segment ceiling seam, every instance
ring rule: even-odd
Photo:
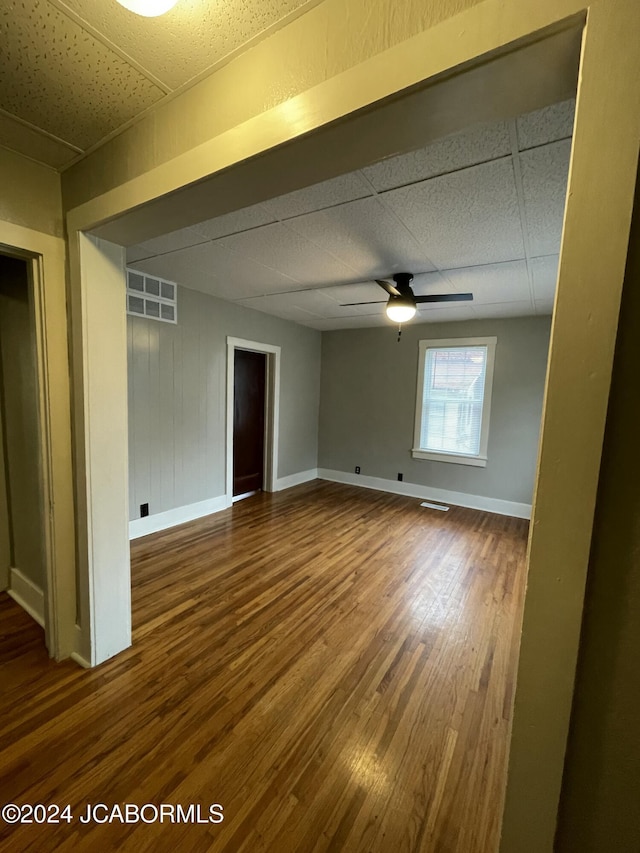
[[[525,256],[530,298],[532,308],[537,311],[531,261],[531,252],[523,182],[519,146],[517,123],[516,119],[511,119],[509,123],[509,131],[512,150],[512,160],[518,204]]]
[[[94,38],[99,41],[121,59],[128,64],[166,94],[169,94],[174,90],[163,82],[125,51],[113,42],[103,33],[71,9],[61,0],[47,0],[55,7]]]
[[[82,154],[84,149],[77,146],[34,124],[0,107],[0,115],[10,119],[36,133],[75,152]]]

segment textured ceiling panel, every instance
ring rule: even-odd
[[[478,309],[468,304],[461,303],[456,305],[442,306],[433,305],[419,306],[419,308],[416,320],[421,323],[428,322],[450,322],[477,319],[480,315]]]
[[[357,172],[338,177],[276,198],[264,204],[276,219],[287,219],[372,195],[373,191],[364,179]]]
[[[0,145],[22,154],[27,154],[31,158],[56,169],[61,168],[76,157],[78,152],[72,148],[22,123],[5,113],[0,113]]]
[[[535,312],[531,300],[526,301],[505,303],[497,303],[489,305],[476,309],[478,316],[484,316],[496,318],[502,318],[532,316]]]
[[[397,334],[397,327],[392,324],[384,314],[372,314],[367,315],[320,320],[312,325],[315,328],[323,331],[358,328],[381,327],[387,327],[391,338]]]
[[[519,150],[523,150],[567,138],[572,137],[575,108],[575,98],[536,111],[520,117],[517,121],[517,131]]]
[[[521,261],[507,263],[466,268],[448,271],[445,275],[457,292],[472,292],[474,297],[474,304],[502,302],[525,301],[530,299],[529,281],[526,262]]]
[[[170,252],[196,245],[200,243],[204,242],[205,238],[194,228],[185,228],[178,231],[170,233],[161,237],[150,240],[127,249],[127,259],[148,257]]]
[[[536,258],[533,258],[530,263],[533,279],[533,283],[534,299],[538,302],[553,301],[555,295],[559,257],[556,255]]]
[[[158,18],[145,18],[132,13],[120,6],[113,0],[64,0],[67,6],[165,84],[173,89],[184,84],[264,32],[272,28],[288,16],[307,4],[307,0],[217,0],[180,0],[172,10]]]
[[[97,39],[45,0],[15,0],[0,9],[0,108],[80,148],[87,148],[159,100],[165,93]]]
[[[328,283],[359,278],[355,271],[284,225],[278,223],[224,238],[224,245],[243,257],[251,258],[255,261],[303,283],[320,285]]]
[[[381,197],[405,223],[423,247],[426,255],[441,269],[511,260],[524,257],[524,246],[515,180],[511,158],[505,158],[388,192]]]
[[[554,304],[554,300],[535,300],[536,315],[551,315],[553,312]]]
[[[442,139],[420,150],[386,160],[363,169],[363,173],[378,191],[382,191],[451,172],[507,155],[511,152],[509,129],[505,121],[476,127],[464,133]]]
[[[376,305],[353,306],[343,307],[323,291],[314,290],[294,293],[271,295],[244,300],[240,303],[244,306],[251,307],[281,316],[289,315],[294,311],[304,311],[316,317],[325,319],[376,314],[383,314],[386,302]]]
[[[555,254],[559,252],[562,229],[571,144],[569,139],[524,152],[520,155],[525,205],[525,212],[529,236],[529,243],[532,256]]]
[[[273,216],[265,206],[258,205],[253,206],[218,217],[193,226],[193,230],[200,234],[203,238],[214,239],[233,234],[274,222],[277,217]]]
[[[435,268],[416,241],[402,224],[375,198],[367,198],[324,211],[306,215],[288,222],[287,226],[333,255],[358,272],[351,278],[362,279],[387,277],[394,272],[407,270],[426,271]]]
[[[245,257],[226,250],[221,241],[138,262],[134,265],[136,269],[159,275],[188,287],[222,298],[234,300],[240,298],[296,289],[300,285],[286,276],[264,267]]]
[[[381,288],[372,282],[359,282],[354,284],[338,285],[327,288],[323,288],[318,291],[330,298],[339,305],[347,303],[364,302],[368,302],[378,300],[384,300],[386,297]],[[372,311],[377,309],[373,306]]]

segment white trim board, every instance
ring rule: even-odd
[[[531,505],[488,497],[457,492],[401,481],[403,482],[327,469],[318,468],[318,478],[322,479],[405,496],[431,500],[441,503],[450,504],[520,518],[531,519]]]
[[[10,568],[10,584],[7,592],[43,629],[45,626],[45,606],[43,589],[41,589],[22,573],[19,569]]]
[[[232,506],[232,502],[224,495],[172,509],[164,512],[133,520],[129,522],[129,539],[132,540],[219,512]],[[309,470],[296,473],[277,480],[273,491],[281,491],[319,478],[317,469],[309,469]]]
[[[169,510],[142,518],[136,519],[129,522],[129,539],[132,540],[182,524],[227,509],[231,504],[227,500],[226,495],[209,499]]]
[[[292,474],[278,479],[275,481],[275,487],[274,491],[280,491],[309,482],[318,478],[318,469],[316,468]]]

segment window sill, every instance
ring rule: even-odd
[[[440,462],[447,462],[460,464],[477,467],[486,467],[488,458],[480,456],[473,456],[461,454],[442,452],[427,451],[419,449],[411,449],[412,458]]]

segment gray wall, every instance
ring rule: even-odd
[[[3,421],[4,443],[4,481],[0,486],[4,492],[5,500],[0,499],[0,515],[5,506],[8,512],[0,521],[0,536],[10,531],[9,541],[0,546],[0,555],[4,561],[8,556],[13,568],[17,568],[39,588],[44,589],[44,564],[42,548],[42,530],[39,461],[39,439],[35,347],[26,262],[0,255],[0,415]]]
[[[283,477],[317,467],[317,453],[321,336],[319,332],[182,287],[178,291],[178,325],[174,325],[128,316],[130,519],[139,517],[139,504],[149,502],[151,515],[225,494],[226,336],[238,337],[281,347],[281,370],[278,477]]]
[[[406,482],[510,501],[530,503],[532,499],[550,330],[550,317],[533,317],[512,319],[429,324],[408,324],[403,330],[401,342],[397,343],[397,330],[393,327],[325,332],[323,336],[319,449],[319,467],[352,473],[358,464],[363,475],[395,480],[401,471]],[[497,336],[497,341],[487,468],[413,459],[410,453],[413,443],[419,339]]]

